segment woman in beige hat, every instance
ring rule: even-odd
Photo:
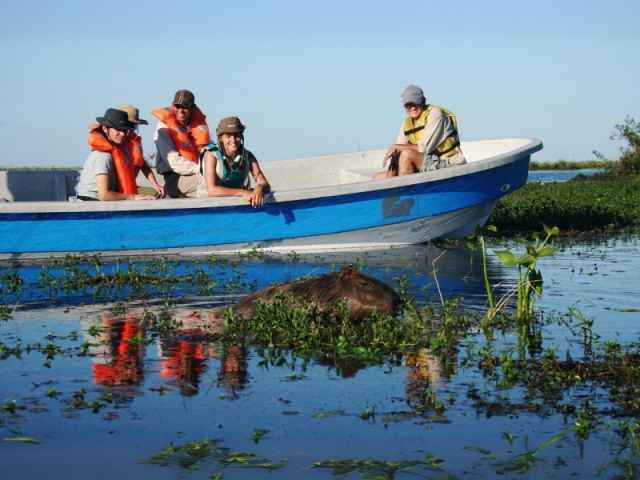
[[[155,195],[160,198],[163,198],[165,194],[163,187],[159,185],[153,172],[147,163],[144,159],[141,137],[137,133],[138,125],[148,125],[148,121],[139,118],[139,110],[131,105],[118,106],[118,109],[127,113],[129,121],[135,125],[135,128],[128,133],[126,141],[126,148],[130,153],[133,158],[133,174],[136,179],[140,170],[154,188],[144,187],[138,187],[138,193],[149,193],[154,194],[153,190],[155,190]]]
[[[218,142],[207,145],[200,154],[200,166],[198,178],[198,197],[217,196],[238,196],[242,197],[253,206],[257,207],[264,204],[264,195],[270,191],[270,186],[261,169],[255,156],[249,151],[245,149],[243,132],[246,128],[237,117],[228,117],[221,120],[216,130]],[[249,173],[254,179],[256,184],[254,188],[250,188],[250,182]]]

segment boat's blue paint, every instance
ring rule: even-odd
[[[434,181],[387,189],[285,202],[268,203],[259,208],[244,206],[88,212],[32,213],[8,213],[0,215],[0,253],[108,251],[192,247],[278,240],[332,234],[395,224],[455,211],[496,199],[526,183],[529,156],[489,170]]]

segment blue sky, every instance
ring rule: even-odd
[[[4,108],[0,114],[0,166],[81,166],[89,151],[86,127],[108,108],[126,104],[137,106],[151,125],[140,127],[146,154],[154,152],[152,137],[156,121],[148,112],[169,105],[176,90],[190,88],[213,129],[222,117],[238,115],[247,126],[246,143],[261,161],[385,148],[393,143],[405,114],[399,97],[407,84],[421,85],[429,101],[456,113],[462,141],[526,136],[540,138],[546,147],[533,158],[539,161],[594,159],[593,149],[615,159],[622,143],[610,140],[609,135],[628,115],[640,121],[639,0],[433,1],[418,2],[335,0],[218,2],[213,0],[191,1],[119,1],[23,0],[3,3],[0,18],[0,94]]]

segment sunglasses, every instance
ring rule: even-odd
[[[117,132],[126,133],[130,131],[132,129],[124,128],[120,128],[110,127],[106,127],[113,130],[116,130]]]

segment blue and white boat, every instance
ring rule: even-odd
[[[253,208],[240,198],[165,199],[154,201],[74,202],[77,171],[0,171],[0,259],[13,260],[46,258],[70,253],[97,252],[104,256],[128,254],[191,254],[232,253],[257,249],[278,252],[296,252],[384,248],[396,245],[416,244],[444,238],[457,238],[472,234],[476,224],[484,224],[500,198],[525,184],[531,155],[542,148],[542,141],[525,138],[462,142],[461,147],[468,161],[466,165],[375,181],[371,177],[380,170],[386,149],[312,158],[262,162],[261,166],[272,187],[263,207]]]

